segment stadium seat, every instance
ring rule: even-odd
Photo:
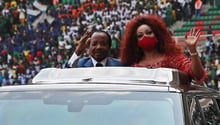
[[[217,10],[219,9],[215,6],[210,6],[208,10],[208,11],[212,11]]]
[[[215,15],[219,15],[220,14],[220,10],[210,10],[212,11],[208,11],[204,14],[207,16]]]
[[[220,25],[215,25],[211,26],[211,29],[214,30],[220,30]]]
[[[189,30],[193,27],[200,30],[201,35],[210,34],[210,29],[208,32],[208,28],[211,26],[212,33],[215,34],[220,34],[220,10],[216,8],[218,7],[212,6],[211,6],[207,12],[203,15],[199,16],[194,16],[191,21],[188,21],[183,24],[182,27],[174,29],[174,36],[185,36],[183,35],[188,34]]]
[[[204,25],[211,25],[212,23],[212,21],[206,21],[205,20]]]
[[[201,36],[202,35],[206,34],[206,31],[200,31]]]
[[[184,36],[185,34],[185,32],[178,32],[174,33],[174,36]]]
[[[220,20],[216,20],[216,24],[220,25],[218,24],[220,24]]]
[[[219,15],[215,18],[220,19],[220,15]]]
[[[204,22],[206,21],[197,21],[196,20],[195,25],[204,25]]]
[[[196,25],[196,22],[188,22],[190,21],[186,22],[182,25],[185,26],[192,26]]]
[[[212,20],[211,23],[211,25],[215,25],[216,24],[216,20]]]
[[[213,29],[212,34],[220,34],[220,30],[214,30]]]
[[[195,28],[199,30],[206,30],[206,26],[196,26]]]

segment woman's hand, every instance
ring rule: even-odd
[[[195,28],[192,28],[189,33],[189,34],[185,36],[185,40],[186,44],[189,48],[191,52],[193,51],[197,51],[195,50],[196,48],[197,41],[200,36],[200,30],[196,30]]]
[[[198,38],[200,37],[200,30],[195,30],[197,29],[194,28],[190,29],[190,31],[188,35],[186,35],[185,40],[186,44],[189,46],[196,46]]]

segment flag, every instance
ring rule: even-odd
[[[42,11],[46,11],[47,10],[47,6],[40,3],[36,1],[33,2],[34,7],[35,7],[40,10]]]
[[[29,15],[36,16],[40,14],[40,11],[31,9],[27,9],[27,14]]]

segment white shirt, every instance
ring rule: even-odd
[[[72,67],[73,63],[81,56],[76,55],[76,53],[74,52],[71,57],[68,61],[67,64],[68,62],[68,66]]]
[[[105,59],[100,62],[98,63],[101,63],[104,67],[106,65],[107,59],[106,57]],[[95,67],[98,62],[92,57],[91,57],[94,67]]]

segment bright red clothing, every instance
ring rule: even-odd
[[[197,0],[195,3],[195,9],[201,9],[202,5],[202,1],[201,0]]]
[[[29,54],[27,58],[29,64],[31,64],[34,58],[34,55],[30,54]]]
[[[43,53],[43,52],[39,50],[39,52],[38,50],[36,56],[39,57],[41,57]]]
[[[18,65],[17,69],[18,67],[18,73],[22,73],[25,74],[26,73],[26,69],[24,65],[23,64],[19,64],[21,65]]]
[[[182,54],[178,54],[180,55],[166,56],[164,56],[162,60],[156,63],[148,65],[143,65],[135,64],[131,66],[138,67],[147,67],[152,68],[150,67],[157,68],[161,67],[164,68],[170,68],[177,69],[186,73],[190,75],[190,77],[197,81],[197,82],[201,82],[205,79],[207,74],[203,74],[205,75],[201,78],[203,79],[196,79],[196,78],[191,69],[191,62],[189,58]]]

